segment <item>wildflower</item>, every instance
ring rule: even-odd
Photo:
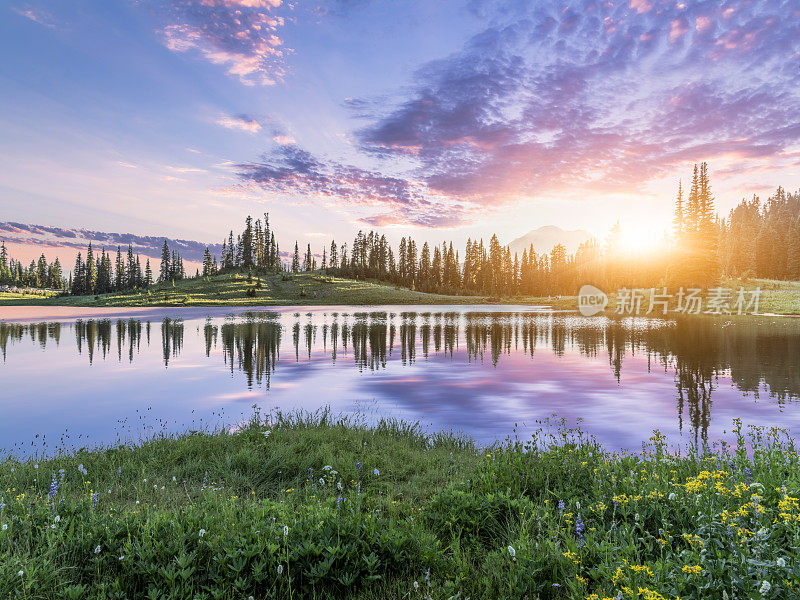
[[[414,581],[413,584],[414,589],[419,589],[419,585],[418,581]]]
[[[59,523],[61,519],[60,515],[56,515],[55,519],[54,517],[54,522],[57,523]]]
[[[579,513],[576,518],[575,524],[576,534],[579,539],[579,546],[583,546],[584,542],[584,537],[583,533],[585,526],[582,521],[580,513]]]
[[[320,478],[319,481],[320,485],[324,485],[325,483],[325,482],[324,478]]]
[[[559,500],[558,505],[559,514],[562,515],[565,509],[565,504],[563,500]]]
[[[49,490],[48,497],[48,502],[52,503],[56,496],[59,490],[60,485],[60,481],[55,474],[53,474]]]
[[[342,490],[342,482],[340,481],[338,481],[336,485],[338,490]]]
[[[764,595],[769,592],[771,588],[771,584],[768,581],[764,580],[759,590],[759,592],[763,595]]]
[[[199,537],[201,537],[201,538],[205,535],[206,531],[205,529],[200,529],[199,533]]]
[[[784,558],[780,557],[782,558],[778,558],[775,565],[782,568],[786,566],[786,562]]]
[[[356,470],[360,472],[362,466],[361,462],[357,462],[356,465]]]
[[[269,437],[269,436],[271,432],[270,430],[267,430],[263,432],[264,438]]]
[[[669,494],[668,498],[670,501],[675,500],[676,496],[677,495],[673,492]]]
[[[124,560],[125,556],[124,555],[120,555],[122,556],[119,556],[118,561],[120,561],[120,562]]]
[[[341,503],[343,499],[341,495],[337,498],[336,505],[337,503],[337,509],[340,509],[341,507]]]
[[[379,470],[376,468],[374,468],[373,472],[375,476],[379,476],[380,474]]]
[[[332,469],[332,466],[330,465],[325,465],[321,470],[328,471]]]
[[[98,493],[94,492],[92,492],[91,497],[91,510],[95,510],[98,504],[99,500]]]
[[[278,564],[277,568],[277,572],[280,576],[283,572],[283,566],[282,564]]]
[[[286,525],[283,526],[283,531],[284,537],[288,536],[289,530],[288,526]]]
[[[87,475],[88,473],[83,464],[81,463],[78,467],[78,471],[84,475]]]
[[[18,576],[21,577],[25,574],[24,573],[21,569],[18,573]]]
[[[685,565],[682,567],[682,571],[687,574],[698,575],[701,573],[702,569],[701,565]]]
[[[515,550],[513,546],[509,545],[508,547],[508,551],[510,555],[514,561],[516,560],[515,555]]]
[[[101,546],[99,545],[97,546],[96,546],[94,550],[94,554],[99,554],[101,551]]]
[[[2,530],[5,531],[8,529],[8,525],[7,524],[3,524],[2,526]]]

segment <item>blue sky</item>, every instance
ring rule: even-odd
[[[553,2],[493,1],[381,2],[369,0],[290,2],[280,0],[86,1],[67,2],[11,0],[0,7],[0,220],[215,241],[249,214],[267,212],[284,237],[282,243],[351,238],[358,228],[378,227],[394,240],[409,232],[424,240],[463,239],[496,230],[506,241],[544,224],[587,229],[600,236],[618,219],[630,227],[666,228],[678,177],[689,175],[693,161],[709,161],[718,205],[723,214],[741,198],[800,185],[800,5],[790,1],[662,2],[657,0]]]

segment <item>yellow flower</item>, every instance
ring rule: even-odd
[[[702,567],[699,565],[685,565],[682,567],[682,571],[687,574],[695,575],[699,575],[702,571]]]

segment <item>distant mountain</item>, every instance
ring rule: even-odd
[[[124,249],[130,244],[135,253],[151,258],[160,258],[162,245],[165,239],[171,249],[177,250],[187,262],[201,262],[207,245],[212,255],[218,256],[221,250],[221,244],[207,244],[198,241],[168,238],[161,236],[143,236],[134,234],[103,232],[85,229],[66,229],[58,227],[0,221],[0,241],[36,247],[70,249],[82,252],[91,241],[95,250],[116,251],[116,247],[120,246]],[[36,249],[36,257],[40,251]]]
[[[512,241],[509,245],[512,255],[517,252],[521,257],[523,250],[528,250],[532,243],[537,253],[550,252],[555,245],[560,244],[564,245],[568,253],[574,253],[581,243],[591,239],[592,236],[585,230],[564,230],[556,226],[549,225],[538,228]]]

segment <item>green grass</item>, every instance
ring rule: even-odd
[[[492,298],[484,296],[456,296],[426,293],[378,282],[326,276],[319,271],[286,276],[275,274],[253,276],[249,282],[246,275],[234,273],[205,278],[192,279],[156,285],[149,292],[129,292],[91,296],[36,298],[28,296],[7,294],[0,296],[0,305],[39,305],[131,307],[142,306],[259,306],[300,305],[349,305],[434,304],[439,305],[456,304],[517,303],[554,305],[554,300],[527,297],[509,298]],[[248,297],[245,292],[255,288],[255,297]],[[575,308],[573,302],[568,308]]]
[[[670,452],[656,434],[641,454],[610,454],[581,432],[547,426],[527,441],[511,439],[486,449],[459,435],[425,435],[414,425],[389,420],[372,427],[323,412],[315,415],[257,416],[239,429],[157,436],[141,444],[71,452],[21,461],[7,457],[0,465],[0,598],[444,598],[642,598],[647,599],[798,598],[800,527],[798,450],[781,430],[751,429],[748,439],[737,425],[738,445],[706,451]]]
[[[209,306],[362,305],[409,305],[520,304],[549,306],[557,310],[576,310],[578,305],[577,296],[547,297],[516,296],[512,297],[463,296],[425,293],[380,282],[326,276],[319,271],[286,276],[271,274],[252,278],[249,282],[246,275],[234,273],[205,278],[177,281],[173,287],[172,283],[155,285],[149,292],[127,292],[94,296],[40,296],[0,293],[0,305],[38,305],[88,307]],[[737,291],[741,285],[748,291],[760,286],[762,292],[758,312],[788,315],[800,315],[800,282],[757,279],[743,280],[724,280],[720,285]],[[612,292],[607,313],[614,310],[617,300]],[[247,297],[247,291],[254,289],[255,297]],[[648,309],[647,299],[642,301],[643,311]]]

